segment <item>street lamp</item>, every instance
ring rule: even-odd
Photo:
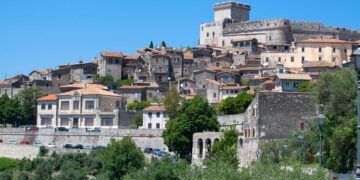
[[[287,167],[287,159],[286,155],[287,157],[288,145],[286,144],[284,144],[283,147],[284,154],[283,152],[284,156],[285,162],[285,171]],[[286,160],[285,158],[286,156]]]
[[[320,164],[320,169],[322,166],[322,155],[323,157],[322,150],[322,131],[324,123],[325,117],[323,114],[319,114],[317,117],[317,120],[320,132],[320,139],[319,150],[320,156],[319,154],[320,160],[319,158]]]
[[[358,107],[357,124],[357,157],[356,174],[356,179],[359,180],[360,180],[360,47],[358,47],[358,49],[353,52],[353,54],[355,57],[355,67],[357,74],[358,80],[357,78],[357,83],[358,89],[357,87],[358,103]]]

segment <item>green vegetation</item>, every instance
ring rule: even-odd
[[[149,48],[153,49],[154,47],[153,41],[151,41],[149,45]]]
[[[39,155],[39,157],[43,157],[47,155],[49,151],[49,149],[48,148],[44,146],[40,146],[39,151],[38,157]]]
[[[143,125],[143,116],[144,115],[140,114],[136,116],[134,120],[134,124],[138,129],[138,127]]]
[[[142,110],[150,106],[151,106],[151,105],[150,101],[142,101],[138,102],[135,102],[128,104],[127,108],[130,110]]]
[[[170,119],[174,119],[177,115],[178,112],[180,108],[180,100],[181,98],[179,94],[175,85],[173,85],[169,88],[171,89],[166,93],[165,101],[164,103],[166,107],[166,110],[168,114]]]
[[[223,162],[226,162],[229,166],[230,167],[234,167],[232,168],[237,169],[239,160],[237,157],[237,141],[239,133],[234,129],[232,128],[231,130],[225,131],[223,136],[220,141],[215,142],[211,150],[211,152],[208,158],[206,159],[205,164],[210,165],[215,163],[215,164]]]
[[[97,83],[110,87],[110,89],[116,89],[121,87],[125,85],[130,85],[132,84],[134,80],[132,78],[126,79],[119,79],[115,81],[113,77],[110,75],[105,75],[104,77],[100,77],[98,74],[94,79],[96,83]]]
[[[103,153],[102,160],[104,167],[105,171],[109,179],[119,179],[126,174],[137,170],[143,167],[145,163],[144,158],[142,151],[138,148],[130,137],[124,137],[121,141],[117,141],[112,138],[110,143],[104,151]]]
[[[163,133],[164,143],[169,147],[170,151],[174,151],[178,155],[181,157],[188,157],[191,152],[192,148],[192,138],[193,134],[197,132],[210,131],[218,131],[218,123],[215,116],[215,112],[212,106],[208,105],[210,104],[197,95],[196,97],[190,100],[184,101],[177,115],[174,119],[170,119],[168,123],[168,127]]]
[[[167,46],[165,42],[166,41],[162,41],[160,47],[167,47]]]
[[[116,82],[117,88],[119,88],[126,85],[130,85],[135,81],[131,78],[127,79],[125,79],[121,80],[123,79],[118,79]]]
[[[13,169],[17,167],[19,162],[21,161],[18,160],[9,158],[1,157],[0,158],[0,172],[2,171],[9,170]]]
[[[246,109],[251,103],[255,95],[250,95],[245,92],[241,94],[239,94],[235,97],[229,97],[223,100],[222,101],[219,105],[218,108],[218,113],[223,115],[227,115],[244,113],[246,110]]]
[[[297,92],[311,92],[312,90],[311,91],[312,85],[310,82],[302,82],[300,86],[297,90]]]
[[[42,96],[40,88],[32,87],[22,89],[18,94],[17,93],[13,99],[10,99],[6,94],[0,97],[0,123],[4,126],[6,126],[6,124],[11,124],[16,127],[21,125],[32,124],[36,124],[36,99],[40,98]]]

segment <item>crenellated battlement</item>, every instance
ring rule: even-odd
[[[289,20],[287,19],[269,19],[267,20],[263,20],[236,22],[225,23],[224,25],[223,34],[227,34],[243,32],[256,31],[262,30],[273,29],[288,28],[289,22]]]
[[[251,6],[250,8],[250,5],[236,2],[232,1],[228,2],[216,3],[214,6],[214,10],[218,10],[225,9],[233,7],[237,8],[241,8],[245,9],[250,10]]]

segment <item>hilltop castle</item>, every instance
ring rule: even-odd
[[[312,38],[320,39],[324,38],[338,39],[348,41],[360,40],[360,31],[337,27],[325,26],[321,23],[317,22],[312,22],[294,21],[287,19],[276,19],[251,21],[249,17],[251,8],[250,5],[234,2],[225,2],[221,3],[214,4],[214,22],[210,23],[205,23],[200,25],[200,46],[233,47],[233,42],[242,39],[256,38],[259,43],[272,48],[277,45],[277,50],[289,48],[289,47],[293,41],[299,41]]]

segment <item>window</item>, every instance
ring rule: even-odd
[[[48,126],[52,124],[51,122],[51,118],[47,117],[41,117],[41,125]]]
[[[269,58],[267,56],[265,61],[268,62],[269,62]]]
[[[294,62],[294,57],[292,56],[291,58],[291,62]]]
[[[303,46],[301,49],[302,52],[305,52],[305,48]]]
[[[335,62],[336,60],[335,56],[334,58],[333,56],[332,61]]]
[[[63,110],[69,110],[69,101],[63,101],[62,100],[60,109]]]
[[[116,101],[116,108],[120,108],[120,102],[118,101]]]
[[[94,126],[94,118],[85,118],[85,126]]]
[[[187,87],[188,86],[186,82],[184,83],[184,87]]]
[[[115,64],[119,64],[120,60],[119,59],[115,59]]]
[[[347,49],[344,49],[344,53],[347,53]]]
[[[152,112],[148,112],[148,117],[151,118],[152,118]]]
[[[281,62],[281,57],[278,57],[278,62]]]
[[[273,50],[277,50],[277,46],[273,46]]]
[[[225,41],[223,39],[222,43],[222,47],[226,46],[225,45]]]
[[[204,83],[203,88],[206,88],[206,85]]]
[[[228,80],[229,78],[230,77],[226,75],[224,76],[223,77],[224,80]]]
[[[318,59],[319,59],[320,62],[322,59],[322,57],[320,55]]]
[[[216,93],[213,93],[213,97],[216,98]]]
[[[61,74],[58,74],[57,77],[58,80],[62,79],[61,78]]]
[[[216,62],[216,65],[217,67],[220,66],[219,62]]]
[[[160,129],[160,123],[156,123],[156,128],[159,129]]]
[[[156,115],[156,117],[160,117],[160,112],[157,112]]]
[[[203,32],[204,28],[204,27],[201,28]]]
[[[272,41],[272,37],[270,35],[269,37],[269,41]]]
[[[67,118],[61,118],[60,123],[61,126],[69,126],[69,119]]]
[[[152,124],[150,123],[148,123],[148,129],[152,129]]]
[[[184,68],[184,73],[188,73],[188,69],[186,68]]]
[[[252,132],[252,137],[255,137],[255,129],[253,129]]]
[[[207,32],[206,37],[209,37],[209,32]]]
[[[79,101],[73,101],[73,110],[79,110]]]
[[[46,105],[44,104],[42,104],[41,107],[42,110],[45,110],[46,109]]]
[[[302,59],[302,63],[304,63],[305,59],[305,57],[303,56],[300,58]]]
[[[322,48],[319,48],[319,53],[321,53],[322,52]]]
[[[300,122],[300,127],[299,127],[301,131],[305,130],[305,123],[304,122]]]
[[[48,104],[48,110],[52,110],[52,104]]]
[[[112,126],[113,124],[113,119],[108,117],[106,118],[101,118],[101,126]]]
[[[213,39],[215,36],[215,32],[212,33]]]
[[[85,104],[85,108],[88,109],[94,109],[94,101],[86,101]]]
[[[336,52],[336,48],[333,48],[333,53],[335,53]]]

